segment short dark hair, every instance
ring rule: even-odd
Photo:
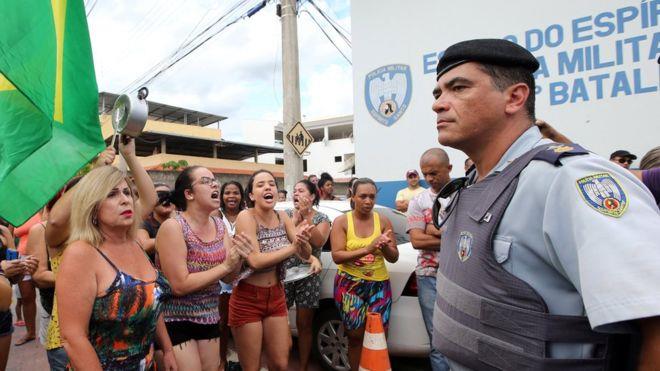
[[[303,179],[299,181],[295,184],[303,184],[307,189],[310,194],[314,195],[314,200],[312,201],[312,205],[318,205],[320,196],[317,188],[312,182],[307,179]]]
[[[330,182],[334,183],[334,179],[333,178],[329,173],[325,172],[322,172],[317,184],[319,188],[324,188],[322,187],[326,184],[324,183]]]
[[[507,67],[498,65],[482,63],[477,63],[482,71],[490,76],[494,86],[501,92],[512,85],[519,83],[523,83],[528,86],[530,92],[525,105],[529,119],[531,120],[535,120],[535,80],[533,74],[526,68],[514,66],[515,67]]]
[[[256,176],[261,173],[266,173],[270,174],[275,180],[275,177],[272,172],[264,169],[260,169],[260,170],[255,171],[249,179],[245,190],[245,198],[247,206],[250,208],[254,207],[254,203],[255,202],[250,199],[249,194],[253,192],[254,181]],[[277,190],[277,182],[275,182],[276,188]]]
[[[233,180],[222,184],[220,191],[220,209],[224,211],[225,209],[224,199],[223,195],[225,190],[228,185],[233,185],[237,187],[238,188],[241,199],[239,203],[239,210],[243,210],[245,208],[244,197],[244,190],[241,183],[237,181]]]

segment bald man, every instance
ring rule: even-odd
[[[440,248],[440,231],[433,226],[432,215],[433,205],[439,192],[450,180],[450,173],[452,168],[447,153],[439,148],[432,148],[423,153],[420,160],[420,167],[424,178],[430,187],[412,199],[409,204],[408,211],[408,230],[413,248],[419,250],[416,271],[418,290],[418,297],[424,321],[430,340],[433,332],[432,324],[434,303],[436,299],[436,273],[438,266],[438,255]],[[450,370],[445,357],[438,350],[432,350],[430,356],[433,371]]]

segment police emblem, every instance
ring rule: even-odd
[[[627,196],[622,187],[612,175],[608,173],[598,173],[577,180],[576,184],[580,194],[586,203],[595,210],[605,215],[613,217],[619,217],[624,214],[628,206]]]
[[[393,64],[380,67],[368,73],[365,78],[365,99],[367,108],[372,117],[380,123],[388,127],[394,124],[406,111],[410,103],[412,88],[412,82],[410,66],[402,64]]]
[[[461,262],[468,260],[471,255],[473,240],[473,236],[470,232],[464,231],[459,234],[459,237],[457,245],[457,249],[458,257]]]

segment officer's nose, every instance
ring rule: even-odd
[[[442,95],[438,95],[435,99],[432,105],[432,110],[437,113],[439,113],[444,112],[448,110],[448,100]]]

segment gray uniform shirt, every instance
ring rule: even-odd
[[[543,161],[532,161],[520,176],[517,189],[496,233],[493,245],[495,258],[509,272],[531,285],[543,297],[551,314],[586,315],[595,331],[605,332],[622,332],[628,330],[626,321],[660,315],[660,213],[649,191],[627,170],[595,154],[562,158],[562,166],[557,167]],[[579,181],[592,175],[607,174],[616,181],[627,201],[625,212],[617,217],[608,215],[603,210],[590,204]],[[551,142],[543,138],[536,127],[531,127],[509,148],[492,172],[501,171],[512,161],[534,147]],[[551,344],[549,356],[553,358],[589,358],[591,351],[589,344]],[[453,364],[452,369],[463,369],[459,365]]]

